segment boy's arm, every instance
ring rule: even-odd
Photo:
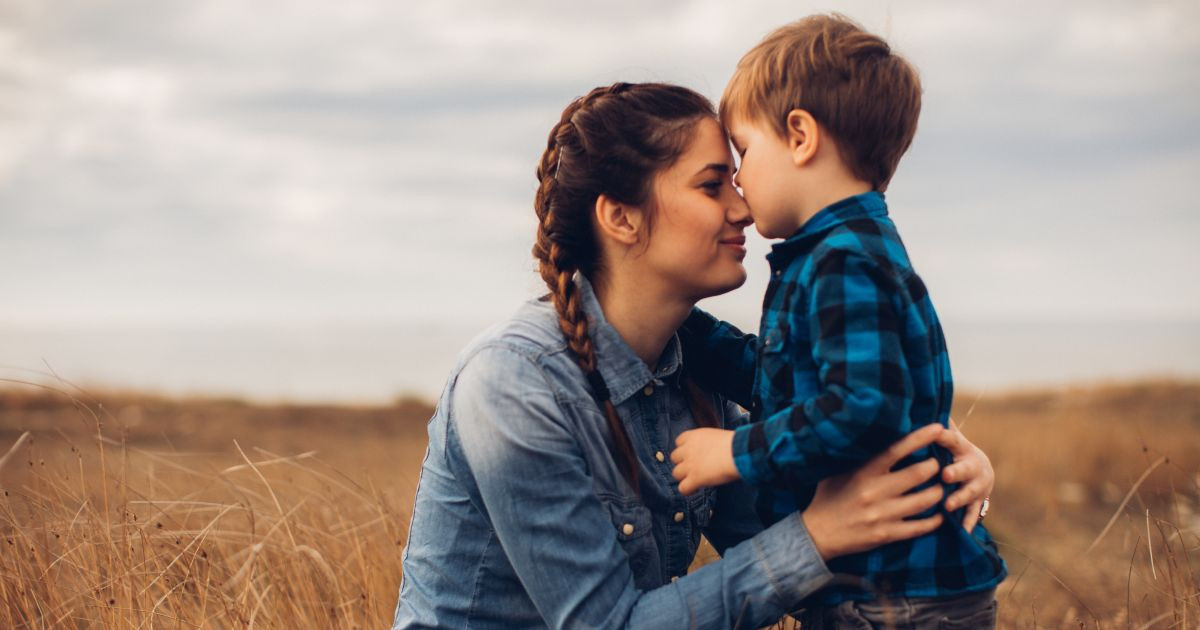
[[[818,370],[819,390],[814,397],[795,401],[762,421],[737,429],[733,441],[733,454],[739,474],[749,483],[768,482],[785,470],[789,479],[813,483],[861,464],[913,430],[909,416],[913,391],[902,347],[901,319],[890,297],[897,292],[894,283],[870,258],[838,249],[817,260],[812,291],[787,306],[789,325],[809,327],[812,357]],[[793,365],[798,353],[810,350],[790,344]]]
[[[764,527],[756,508],[757,490],[752,486],[736,481],[716,488],[716,507],[708,525],[703,531],[704,536],[718,553],[724,555],[726,549],[751,537]],[[731,430],[749,423],[749,415],[744,409],[731,401],[724,401],[724,428]]]
[[[689,375],[704,389],[718,393],[747,409],[751,407],[757,347],[757,335],[746,334],[728,322],[720,321],[699,308],[694,308],[678,332],[684,356],[683,360]]]

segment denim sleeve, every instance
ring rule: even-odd
[[[679,331],[684,363],[689,373],[703,389],[718,393],[748,409],[751,405],[756,364],[757,336],[744,333],[731,324],[717,319],[695,306]]]
[[[507,347],[488,347],[473,357],[459,374],[452,399],[453,429],[486,515],[505,554],[548,627],[635,628],[689,627],[698,628],[761,627],[777,620],[806,596],[824,585],[831,577],[797,514],[758,535],[726,551],[724,559],[665,586],[646,592],[635,589],[632,571],[607,511],[595,494],[583,452],[570,425],[566,409],[555,396],[554,389],[533,360]]]
[[[756,484],[768,482],[786,470],[789,478],[809,484],[856,467],[911,431],[910,411],[913,389],[902,344],[901,318],[892,298],[897,292],[887,275],[868,257],[836,249],[816,262],[811,291],[796,303],[786,305],[788,321],[793,328],[807,327],[812,344],[791,344],[791,353],[809,353],[818,371],[819,388],[815,396],[793,401],[762,421],[737,429],[733,445],[736,466],[745,481]],[[806,358],[796,354],[794,364]]]

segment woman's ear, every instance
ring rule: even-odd
[[[641,208],[619,202],[604,194],[600,194],[596,200],[594,212],[598,233],[603,238],[610,239],[622,244],[630,246],[637,244],[641,240],[644,223],[644,215]]]
[[[803,166],[809,163],[817,153],[821,140],[821,131],[814,118],[808,111],[801,109],[794,109],[789,112],[786,119],[787,132],[786,141],[796,166]]]

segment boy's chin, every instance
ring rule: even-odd
[[[791,235],[791,233],[780,233],[783,231],[757,221],[754,225],[758,233],[765,238],[770,239],[778,239],[785,238]]]

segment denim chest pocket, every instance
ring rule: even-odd
[[[659,560],[651,529],[652,519],[650,510],[635,499],[608,495],[600,495],[601,500],[607,508],[618,540],[626,553],[638,587],[643,588],[655,584],[654,575],[659,564]]]

